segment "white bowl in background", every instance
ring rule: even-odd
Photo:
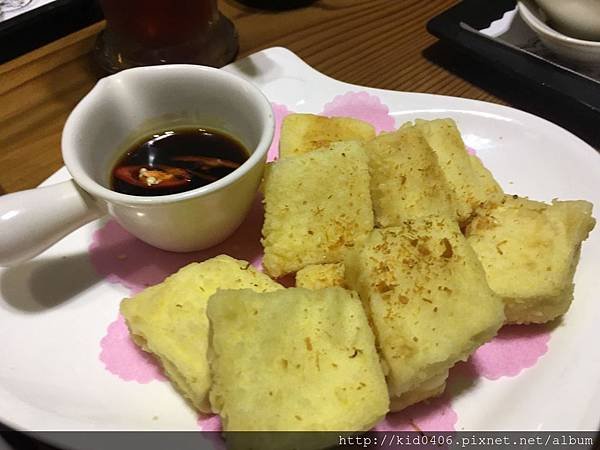
[[[550,20],[554,28],[567,35],[575,38],[592,41],[600,41],[600,0],[536,0],[536,2]]]
[[[555,30],[546,24],[546,16],[532,0],[522,0],[518,2],[518,10],[520,15],[523,20],[538,36],[545,46],[564,59],[581,63],[596,65],[600,66],[600,41],[588,41],[567,36]]]

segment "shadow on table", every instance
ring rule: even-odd
[[[30,313],[38,313],[64,304],[95,284],[100,280],[90,263],[88,253],[84,253],[66,257],[37,259],[9,268],[0,275],[0,293],[5,302],[17,310]]]
[[[600,116],[579,104],[575,102],[567,103],[559,98],[549,90],[532,84],[528,84],[497,69],[487,63],[482,62],[451,45],[444,42],[438,42],[423,50],[423,56],[429,61],[444,68],[457,76],[503,100],[514,107],[542,117],[559,125],[573,133],[595,148],[600,148],[600,127],[598,127]]]

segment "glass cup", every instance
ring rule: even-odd
[[[232,61],[237,53],[238,45],[237,33],[232,22],[219,12],[216,0],[99,0],[107,22],[107,27],[97,40],[95,51],[95,56],[101,67],[110,72],[114,72],[131,67],[164,64],[187,63],[220,67]]]

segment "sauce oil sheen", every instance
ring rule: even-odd
[[[161,131],[137,140],[118,161],[111,172],[111,189],[121,193],[139,196],[152,196],[173,194],[187,191],[201,187],[223,178],[235,170],[248,159],[249,153],[239,141],[219,131],[204,128],[188,127]]]

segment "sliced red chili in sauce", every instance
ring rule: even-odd
[[[191,182],[192,176],[187,170],[179,168],[174,168],[162,165],[157,168],[150,168],[139,165],[133,166],[123,166],[116,168],[113,172],[114,177],[126,183],[148,189],[165,189],[184,186]],[[144,176],[142,170],[145,169],[149,172],[161,172],[169,177],[156,179],[156,182],[150,182],[147,180],[154,178],[152,175]]]
[[[117,163],[112,171],[111,186],[115,191],[133,195],[164,195],[182,192],[204,186],[226,176],[241,166],[248,159],[248,151],[236,140],[218,131],[196,128],[187,128],[175,130],[167,130],[139,140]]]

